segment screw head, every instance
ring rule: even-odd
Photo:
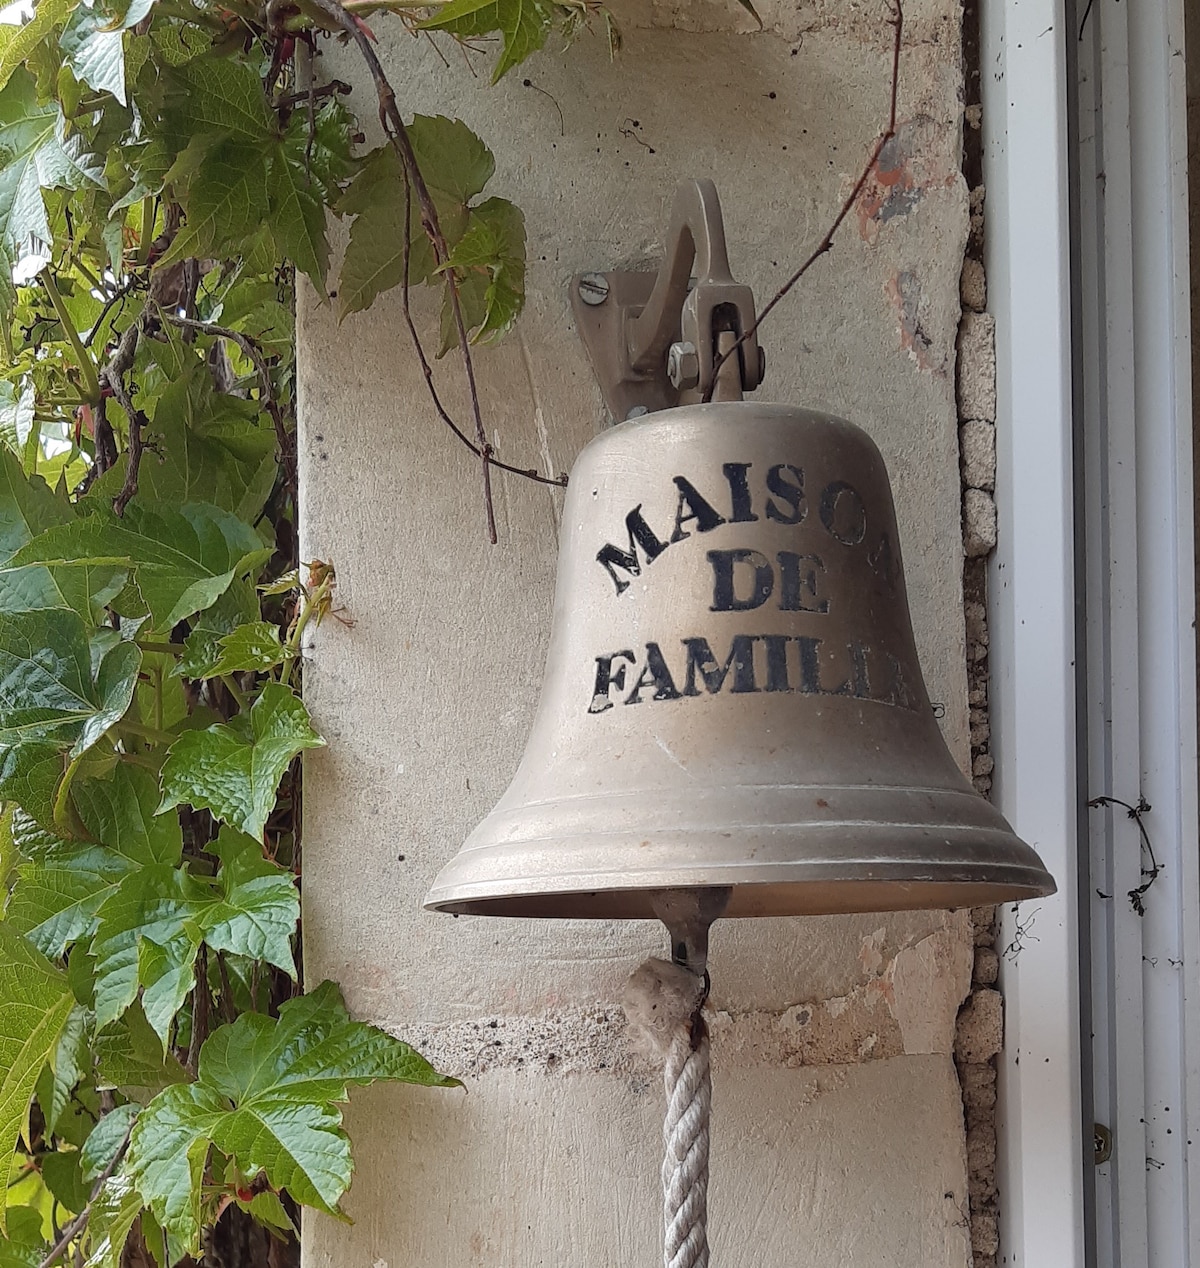
[[[597,272],[591,272],[581,275],[578,284],[578,293],[581,300],[589,306],[597,306],[602,304],[607,300],[609,293],[609,283],[604,274]]]
[[[697,386],[699,382],[700,370],[697,350],[694,344],[685,341],[673,343],[668,350],[667,369],[668,377],[675,388],[680,391],[688,390]]]

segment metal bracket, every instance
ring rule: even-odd
[[[728,364],[736,363],[738,381],[722,382],[713,394],[715,364],[721,351],[754,326],[755,313],[752,289],[735,281],[730,273],[721,208],[714,183],[706,178],[681,183],[674,198],[665,259],[657,273],[618,271],[582,274],[573,279],[571,300],[578,330],[588,352],[608,407],[616,421],[716,395],[727,400],[759,387],[766,367],[755,334],[751,334]]]

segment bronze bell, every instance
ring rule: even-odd
[[[647,294],[655,275],[609,274],[606,322],[618,330],[618,352],[607,372],[591,347],[609,402],[624,416],[640,390],[685,402],[622,422],[589,442],[574,465],[565,502],[554,614],[541,700],[523,760],[507,792],[437,879],[425,906],[449,912],[541,917],[654,918],[671,890],[721,890],[725,916],[763,916],[970,906],[1051,894],[1055,886],[1037,855],[963,776],[944,744],[923,682],[910,621],[893,503],[883,457],[866,433],[844,420],[805,409],[734,402],[687,403],[706,390],[705,369],[691,382],[688,363],[697,335],[710,368],[753,324],[730,285],[712,186],[697,181],[677,199],[673,253],[656,286],[686,290],[691,251],[698,255],[700,279],[663,337],[636,329],[638,313],[671,309]],[[639,343],[673,359],[670,384],[634,364]],[[751,388],[761,367],[751,340],[725,362]],[[705,284],[717,274],[717,303]]]

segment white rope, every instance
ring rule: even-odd
[[[664,1216],[663,1268],[708,1268],[707,1215],[711,1081],[708,1031],[700,1012],[706,993],[704,979],[682,966],[653,958],[642,965],[631,977],[625,992],[625,1011],[636,1040],[664,1060],[664,1084],[667,1102],[663,1131],[664,1155],[661,1172]]]
[[[663,1131],[664,1155],[661,1173],[664,1205],[664,1268],[707,1268],[710,1259],[707,1238],[707,1191],[708,1187],[711,1095],[709,1040],[706,1026],[697,1012],[693,1027],[678,1027],[665,1058],[664,1077],[667,1105]]]

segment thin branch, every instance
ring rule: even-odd
[[[285,109],[310,102],[315,102],[334,95],[345,95],[352,91],[351,86],[337,79],[332,79],[326,84],[314,87],[308,90],[285,95],[279,98],[273,103],[276,110]]]
[[[568,479],[565,475],[554,477],[543,476],[534,469],[521,469],[495,458],[493,449],[482,451],[459,426],[445,408],[434,382],[432,366],[426,354],[411,311],[410,298],[410,268],[411,244],[406,231],[402,251],[403,262],[401,289],[402,313],[435,409],[441,420],[472,453],[484,459],[490,465],[545,485],[565,487]],[[405,173],[405,226],[409,224],[411,209],[411,186]]]
[[[903,0],[891,0],[894,12],[890,22],[894,29],[889,110],[887,125],[880,134],[860,175],[822,239],[800,266],[782,285],[759,313],[756,319],[725,352],[715,357],[712,380],[703,397],[704,402],[710,401],[717,382],[720,368],[758,329],[766,318],[817,261],[832,248],[834,237],[851,211],[876,165],[884,147],[896,134],[900,55],[903,31]]]
[[[40,1264],[38,1268],[51,1268],[69,1248],[72,1241],[80,1235],[89,1220],[92,1208],[104,1185],[116,1170],[128,1149],[132,1127],[131,1122],[118,1149],[97,1178],[91,1191],[88,1202],[82,1211],[69,1223]]]
[[[356,44],[371,74],[377,93],[381,123],[400,159],[417,197],[423,226],[432,246],[437,266],[442,269],[448,263],[450,252],[441,227],[437,209],[424,180],[404,122],[396,103],[395,93],[368,36],[361,23],[337,0],[310,0],[311,5],[323,13]],[[470,399],[481,469],[489,541],[494,545],[498,541],[491,485],[491,448],[484,428],[473,361],[454,268],[445,268],[444,275]]]
[[[122,488],[112,503],[116,516],[123,516],[124,510],[137,491],[139,470],[143,452],[142,428],[148,421],[144,413],[135,407],[125,384],[124,377],[133,364],[141,331],[142,319],[140,315],[124,332],[114,353],[102,370],[104,383],[127,414],[129,422],[126,477]]]

